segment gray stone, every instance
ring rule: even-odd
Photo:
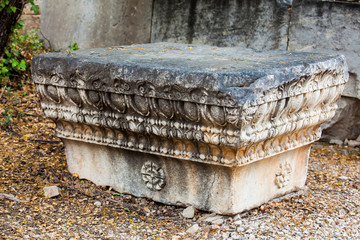
[[[342,54],[346,57],[349,67],[349,80],[345,89],[342,95],[360,99],[360,46],[359,42],[360,36],[360,4],[356,3],[348,3],[337,1],[300,0],[293,1],[290,29],[289,34],[289,51],[312,51],[328,53]]]
[[[41,33],[43,36],[45,46],[53,48],[55,50],[62,50],[67,49],[72,42],[77,42],[80,48],[106,47],[113,45],[150,42],[151,19],[152,11],[152,1],[134,0],[130,1],[122,0],[79,0],[75,2],[71,0],[43,0],[41,15]]]
[[[182,213],[183,217],[188,218],[193,218],[195,213],[195,208],[192,206],[188,206],[190,207],[185,208]]]
[[[348,145],[352,147],[356,147],[360,146],[360,141],[350,140],[349,140],[347,144]]]
[[[101,207],[102,203],[99,201],[95,201],[94,204],[96,207]]]
[[[238,220],[234,222],[233,223],[233,224],[238,225],[242,225],[242,223],[243,225],[242,220]]]
[[[329,143],[331,144],[342,145],[343,145],[343,141],[338,139],[330,139]]]
[[[200,229],[198,224],[196,224],[192,225],[189,229],[187,229],[186,233],[193,234],[195,233]]]
[[[243,1],[229,0],[231,1],[203,0],[194,1],[184,0],[178,1],[156,0],[154,3],[154,8],[152,21],[151,42],[159,42],[163,41],[185,43],[208,44],[218,46],[240,46],[253,48],[261,50],[268,49],[286,49],[288,25],[290,14],[288,10],[288,5],[283,3],[290,1],[263,0],[249,1]]]
[[[345,181],[351,179],[349,177],[345,176],[341,176],[337,178],[339,179],[337,180]]]
[[[323,130],[323,134],[322,138],[325,140],[337,139],[341,140],[350,139],[355,139],[359,136],[360,132],[360,100],[355,98],[345,97],[341,97],[337,104],[338,108],[334,116],[331,120],[327,122],[322,125]]]
[[[218,215],[210,217],[209,217],[203,220],[206,222],[217,225],[221,225],[224,221],[222,216]]]
[[[60,195],[60,189],[56,186],[47,186],[49,187],[45,187],[43,188],[44,196],[50,198],[55,197],[59,195]]]
[[[261,52],[240,48],[214,48],[210,46],[159,43],[77,51],[72,53],[50,53],[37,56],[33,59],[32,72],[44,114],[56,122],[56,133],[64,141],[69,171],[100,185],[112,186],[117,191],[170,204],[193,206],[198,209],[224,214],[235,214],[258,206],[272,199],[303,188],[306,178],[309,145],[320,138],[320,124],[331,118],[336,110],[336,103],[347,80],[347,68],[343,57],[301,53],[292,53],[277,51]]]
[[[240,239],[241,239],[241,237],[238,233],[234,232],[232,232],[231,235],[231,239],[235,239],[233,240],[237,239],[235,240]]]

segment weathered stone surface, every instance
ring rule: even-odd
[[[335,1],[300,0],[293,1],[291,21],[289,35],[289,50],[294,51],[312,51],[335,54],[340,54],[345,55],[349,68],[349,80],[343,94],[344,96],[353,97],[360,99],[360,46],[359,42],[360,36],[360,3],[350,3]]]
[[[325,140],[337,139],[341,140],[350,139],[356,139],[360,134],[360,100],[355,98],[345,97],[341,97],[337,104],[339,105],[334,117],[330,120],[322,125],[323,130],[323,134],[322,138]]]
[[[264,0],[253,0],[239,1],[235,0],[225,1],[210,0],[212,1],[199,0],[195,1],[191,0],[172,1],[162,0],[155,0],[152,21],[151,42],[157,42],[166,41],[170,42],[208,44],[218,46],[241,46],[264,50],[265,49],[280,49],[285,50],[287,45],[287,34],[290,15],[286,1]]]
[[[79,0],[75,2],[71,0],[43,0],[42,6],[41,23],[41,32],[44,38],[45,45],[56,50],[67,49],[72,42],[77,42],[80,48],[104,47],[112,45],[139,43],[145,43],[150,41],[150,33],[152,9],[152,1],[134,0],[130,1],[122,0]]]
[[[168,204],[191,205],[199,209],[225,214],[234,214],[257,206],[273,198],[301,188],[305,184],[309,144],[320,137],[320,124],[334,116],[336,103],[347,80],[347,68],[343,57],[330,56],[307,53],[269,52],[260,53],[240,48],[216,48],[208,46],[160,43],[78,51],[70,54],[50,53],[35,57],[32,64],[33,78],[41,98],[41,105],[45,114],[57,123],[56,134],[64,140],[69,170],[100,185],[109,185],[118,191],[151,198]]]
[[[199,209],[225,214],[233,214],[256,207],[274,198],[300,189],[304,186],[306,178],[307,160],[309,149],[308,145],[282,154],[241,167],[232,168],[210,164],[189,161],[132,151],[64,139],[69,171],[73,173],[78,173],[80,178],[86,178],[99,185],[113,186],[118,192],[129,193],[139,197],[149,197],[156,201],[168,204],[183,205],[192,205]],[[157,167],[151,169],[152,175],[142,173],[141,169],[150,162]],[[160,174],[162,170],[164,175]]]

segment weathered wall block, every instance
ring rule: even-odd
[[[280,1],[272,0],[252,0],[240,1],[236,0],[220,1],[214,0],[208,1],[200,0],[196,1],[192,0],[183,0],[174,2],[165,0],[155,0],[152,22],[152,31],[151,42],[160,42],[165,41],[172,42],[206,44],[218,46],[238,46],[247,47],[264,50],[275,49],[280,49],[285,50],[287,45],[287,38],[288,24],[290,19],[289,6]]]
[[[344,96],[353,97],[360,99],[360,46],[359,42],[360,36],[360,14],[360,3],[352,3],[328,1],[306,0],[297,0],[293,1],[292,12],[289,35],[289,51],[303,51],[307,52],[312,51],[321,52],[331,54],[340,54],[345,55],[349,66],[349,81],[343,93]]]
[[[99,0],[79,0],[75,2],[71,0],[43,0],[42,6],[41,25],[41,33],[43,36],[45,45],[56,50],[65,50],[73,42],[77,42],[80,48],[105,47],[124,44],[141,43],[150,42],[150,33],[152,10],[152,1],[134,0],[130,1],[122,0],[109,0],[105,1]]]
[[[265,52],[260,53],[241,48],[216,48],[209,46],[160,43],[78,51],[73,53],[50,53],[35,57],[33,61],[33,78],[41,98],[41,106],[45,115],[57,122],[56,134],[65,141],[69,170],[100,184],[112,186],[120,191],[172,204],[193,205],[200,209],[226,214],[233,214],[259,205],[275,197],[301,188],[305,184],[309,144],[321,137],[320,124],[330,119],[335,113],[337,101],[347,80],[347,68],[343,58],[309,53]]]
[[[342,107],[338,111],[335,119],[323,126],[325,129],[325,139],[356,139],[360,134],[359,121],[360,123],[360,112],[358,107],[354,103],[359,101],[360,97],[360,46],[359,42],[360,36],[360,3],[351,3],[335,1],[301,0],[293,1],[291,20],[289,32],[289,50],[294,51],[313,51],[331,54],[341,54],[346,57],[349,67],[349,80],[343,93],[343,98],[341,102]]]

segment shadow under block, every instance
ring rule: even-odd
[[[320,125],[332,117],[336,109],[336,103],[348,78],[346,62],[342,56],[329,56],[310,53],[291,53],[278,51],[258,52],[241,48],[219,48],[203,45],[192,45],[168,43],[158,43],[76,51],[69,53],[50,53],[37,56],[33,59],[32,74],[44,114],[56,122],[56,133],[64,142],[69,171],[98,184],[111,186],[118,191],[152,199],[167,204],[192,205],[196,208],[223,214],[233,214],[256,207],[274,198],[299,189],[305,185],[309,145],[321,136]]]

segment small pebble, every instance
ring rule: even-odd
[[[190,219],[194,217],[195,212],[195,208],[192,206],[188,206],[190,207],[185,208],[182,213],[183,217],[187,218],[191,218]]]
[[[330,144],[343,145],[343,141],[338,139],[331,139],[329,142]]]
[[[56,186],[47,186],[49,187],[45,187],[43,188],[44,196],[50,198],[55,197],[59,195],[60,195],[60,189]]]
[[[360,146],[360,141],[350,140],[349,140],[347,144],[352,147],[356,147]]]
[[[240,233],[245,231],[246,230],[242,227],[238,227],[237,229],[237,233],[238,231]]]
[[[186,232],[190,234],[192,234],[196,233],[199,229],[199,225],[197,224],[195,224],[188,229],[187,230]]]
[[[100,201],[96,201],[95,203],[94,201],[94,205],[97,207],[101,207],[101,205],[102,205]]]

